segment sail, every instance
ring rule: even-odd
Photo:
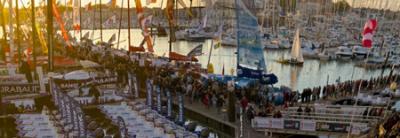
[[[303,62],[304,62],[303,55],[301,49],[301,43],[299,35],[299,29],[297,29],[296,32],[293,43],[291,53],[292,59],[296,59],[296,61]]]
[[[237,76],[240,77],[254,78],[261,79],[263,72],[266,68],[262,45],[261,42],[260,30],[259,30],[257,18],[249,11],[241,0],[236,0],[236,5],[237,27],[237,39],[238,43],[237,52]]]

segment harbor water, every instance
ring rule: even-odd
[[[264,50],[264,54],[266,61],[267,69],[268,73],[273,73],[277,76],[279,81],[275,86],[280,86],[282,85],[287,86],[295,90],[301,90],[305,88],[327,85],[327,83],[331,84],[348,80],[365,79],[369,79],[374,77],[378,77],[382,74],[382,69],[366,69],[354,66],[358,61],[322,61],[314,59],[305,59],[303,66],[297,66],[283,65],[274,61],[282,57],[290,57],[290,50]],[[213,64],[215,73],[221,74],[224,67],[225,75],[236,74],[236,47],[223,46],[217,49],[213,49],[210,63]],[[203,68],[206,68],[210,51],[211,44],[212,44],[211,40],[207,40],[204,42],[199,42],[177,41],[172,44],[172,51],[185,55],[198,45],[203,45],[203,55],[198,57],[199,61],[202,65]],[[168,43],[169,39],[168,37],[159,37],[155,36],[154,41],[155,39],[154,46],[155,54],[160,56],[164,55],[168,55],[169,45]],[[142,42],[143,38],[140,30],[136,29],[131,29],[131,45],[137,46]],[[121,34],[119,48],[128,49],[128,30],[121,30]],[[114,34],[118,34],[118,29],[111,29],[109,30],[103,30],[103,41],[107,41]],[[96,41],[100,41],[100,30],[95,30],[93,37]],[[391,70],[388,69],[384,71],[384,75],[388,75]],[[83,30],[83,34],[89,31],[92,35],[92,30],[87,30]],[[72,32],[71,33],[79,38],[79,35]],[[113,47],[117,47],[116,43]]]

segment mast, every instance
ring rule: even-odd
[[[128,5],[127,3],[128,9],[128,49],[130,45],[131,47],[131,34],[130,30],[131,26],[131,22],[130,9],[130,0],[128,0]]]
[[[54,31],[53,22],[53,11],[52,13],[53,5],[53,0],[47,0],[47,34],[48,52],[48,67],[49,71],[53,71],[54,66],[53,65],[53,29]]]
[[[35,26],[35,0],[31,0],[31,14],[32,18],[31,16],[32,32],[32,36],[33,46],[32,51],[33,59],[33,63],[34,69],[33,67],[34,73],[34,80],[38,79],[37,78],[36,67],[36,51],[37,41],[36,43],[37,36]]]
[[[14,38],[13,36],[14,32],[12,20],[13,20],[12,13],[13,15],[13,4],[12,6],[13,1],[11,0],[8,1],[9,5],[9,36],[10,40],[9,42],[10,50],[9,55],[11,62],[10,60],[11,64],[13,62],[14,50]]]
[[[0,19],[1,23],[0,21],[2,27],[3,35],[2,47],[0,47],[1,48],[0,51],[3,51],[5,46],[7,45],[7,36],[6,31],[5,20],[4,13],[2,12],[0,12],[0,17],[1,15]],[[4,1],[0,1],[0,11],[3,11],[5,2],[6,1],[2,2]],[[4,55],[1,55],[1,58],[4,58],[5,61]]]
[[[120,41],[120,36],[122,24],[122,20],[123,8],[124,0],[122,0],[121,3],[120,15],[119,22],[118,38],[117,49],[119,49]],[[128,17],[128,25],[130,24],[130,20]],[[130,32],[128,27],[128,35],[130,35]],[[130,39],[128,40],[129,42],[130,45]],[[129,15],[129,11],[128,14],[129,18],[130,17]],[[129,10],[129,6],[128,7],[128,12]],[[128,4],[129,5],[129,1]],[[129,48],[129,45],[128,46]]]
[[[16,2],[16,26],[17,26],[16,31],[17,44],[18,50],[17,48],[18,52],[17,50],[18,54],[18,63],[21,63],[21,43],[20,32],[20,28],[19,13],[19,5],[17,0]]]
[[[82,10],[82,4],[81,6],[82,2],[83,1],[79,0],[79,22],[80,26],[79,30],[80,36],[80,41],[82,41],[82,25],[83,27],[82,20],[82,13],[81,8]]]
[[[102,43],[103,41],[103,32],[102,28],[103,30],[102,23],[102,0],[100,0],[99,8],[100,14],[100,23],[99,21],[100,25],[100,37]]]

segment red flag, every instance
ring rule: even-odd
[[[154,52],[152,41],[152,39],[150,35],[149,34],[148,36],[149,32],[148,28],[144,25],[142,24],[145,19],[147,19],[144,16],[143,9],[141,5],[141,1],[139,0],[135,0],[136,6],[136,11],[139,24],[140,28],[142,28],[142,33],[143,31],[144,38],[146,42],[148,51],[150,52]]]
[[[57,23],[60,25],[60,30],[61,28],[62,35],[68,46],[69,47],[71,48],[71,45],[69,39],[68,34],[65,28],[64,23],[58,11],[56,3],[53,0],[53,11],[54,15],[56,18]]]
[[[374,33],[377,27],[377,20],[375,19],[371,19],[367,21],[364,27],[364,29],[362,33],[363,35],[362,44],[364,47],[371,48],[372,46],[372,42],[374,41],[372,41]]]

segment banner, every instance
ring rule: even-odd
[[[259,30],[257,18],[249,11],[241,0],[235,0],[236,5],[237,25],[237,39],[238,43],[237,54],[237,77],[243,77],[260,79],[264,70],[266,69],[265,61],[263,51],[264,51],[261,42],[260,30]]]
[[[300,130],[309,131],[315,131],[316,129],[316,122],[313,120],[303,120],[301,121]]]
[[[95,77],[94,79],[80,80],[70,80],[58,79],[54,79],[54,81],[60,88],[61,89],[74,89],[79,87],[83,85],[94,84],[99,85],[108,84],[117,83],[117,76],[110,76],[106,77]]]
[[[0,93],[4,95],[22,94],[27,93],[27,94],[32,93],[39,93],[40,91],[40,85],[38,84],[27,83],[23,84],[0,84]]]
[[[172,97],[170,92],[171,91],[167,89],[166,93],[167,97],[167,116],[168,118],[172,117]]]
[[[321,131],[338,132],[348,132],[350,128],[350,125],[349,124],[337,123],[320,122],[317,122],[316,125],[316,129],[317,131]]]
[[[252,121],[252,127],[255,128],[271,128],[271,119],[269,118],[259,117],[255,117]]]
[[[355,135],[359,135],[363,132],[368,130],[369,129],[368,124],[364,123],[353,123],[352,127],[351,128],[351,134]]]
[[[284,120],[281,118],[277,119],[279,118],[271,118],[271,128],[282,129],[284,128]]]
[[[284,120],[284,129],[294,129],[299,130],[300,128],[300,121],[296,120]]]
[[[153,87],[151,80],[149,79],[146,80],[147,99],[146,102],[147,100],[147,106],[151,108],[152,108],[152,88],[153,90],[152,85]]]
[[[155,90],[156,90],[157,98],[157,110],[160,114],[162,106],[162,105],[161,101],[162,103],[161,98],[161,90],[159,85],[154,86],[156,87]]]
[[[178,97],[178,105],[179,111],[178,118],[178,122],[182,124],[184,123],[184,99],[183,94],[179,92]]]

